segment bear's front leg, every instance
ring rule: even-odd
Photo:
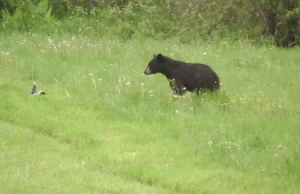
[[[185,93],[184,88],[181,81],[177,79],[178,80],[174,79],[169,79],[169,83],[172,90],[173,90],[174,94],[179,95],[181,96]]]

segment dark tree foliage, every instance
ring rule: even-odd
[[[266,26],[270,35],[274,37],[275,42],[278,47],[292,47],[300,44],[300,2],[296,0],[250,0],[257,9],[261,14],[264,20]]]
[[[6,10],[11,14],[13,14],[15,9],[16,9],[17,5],[17,2],[15,1],[4,0],[0,0],[0,21],[3,17],[2,16],[2,11]]]

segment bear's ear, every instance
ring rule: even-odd
[[[154,58],[158,55],[155,54],[153,54],[153,58]]]
[[[164,58],[162,54],[158,54],[157,57],[158,60],[163,60]]]

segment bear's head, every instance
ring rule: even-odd
[[[165,58],[164,57],[162,54],[158,54],[158,55],[153,54],[153,59],[149,62],[147,67],[144,72],[145,75],[155,74],[161,72],[162,70],[163,63]]]

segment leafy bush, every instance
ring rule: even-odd
[[[28,0],[24,1],[18,0],[10,0],[8,4],[0,6],[0,10],[2,10],[2,29],[13,31],[15,30],[28,32],[41,31],[49,33],[63,33],[67,32],[72,34],[96,36],[115,36],[125,40],[129,39],[136,36],[149,37],[158,39],[175,38],[182,42],[189,42],[201,39],[209,41],[215,38],[224,38],[233,40],[244,39],[261,39],[261,37],[269,26],[265,24],[266,19],[257,7],[253,5],[254,0],[250,1],[238,0],[222,0],[218,1],[202,0],[168,0],[164,1],[156,0],[126,0],[110,1],[82,0],[78,1],[68,0]],[[280,19],[277,23],[277,34],[270,34],[273,38],[277,39],[286,37],[285,33],[280,33],[284,27],[284,20],[288,20],[292,17],[296,22],[299,17],[299,8],[289,11],[283,15],[285,19]],[[262,4],[259,6],[268,8],[267,4]],[[297,29],[294,30],[296,34]]]
[[[29,0],[25,0],[27,1],[20,2],[18,7],[15,9],[13,14],[9,13],[8,10],[3,10],[2,14],[3,20],[1,23],[3,29],[7,30],[8,31],[26,31],[26,32],[34,30],[45,31],[47,31],[56,27],[57,27],[57,23],[51,14],[52,8],[48,6],[48,0],[41,0],[39,3],[35,4],[31,1]]]

